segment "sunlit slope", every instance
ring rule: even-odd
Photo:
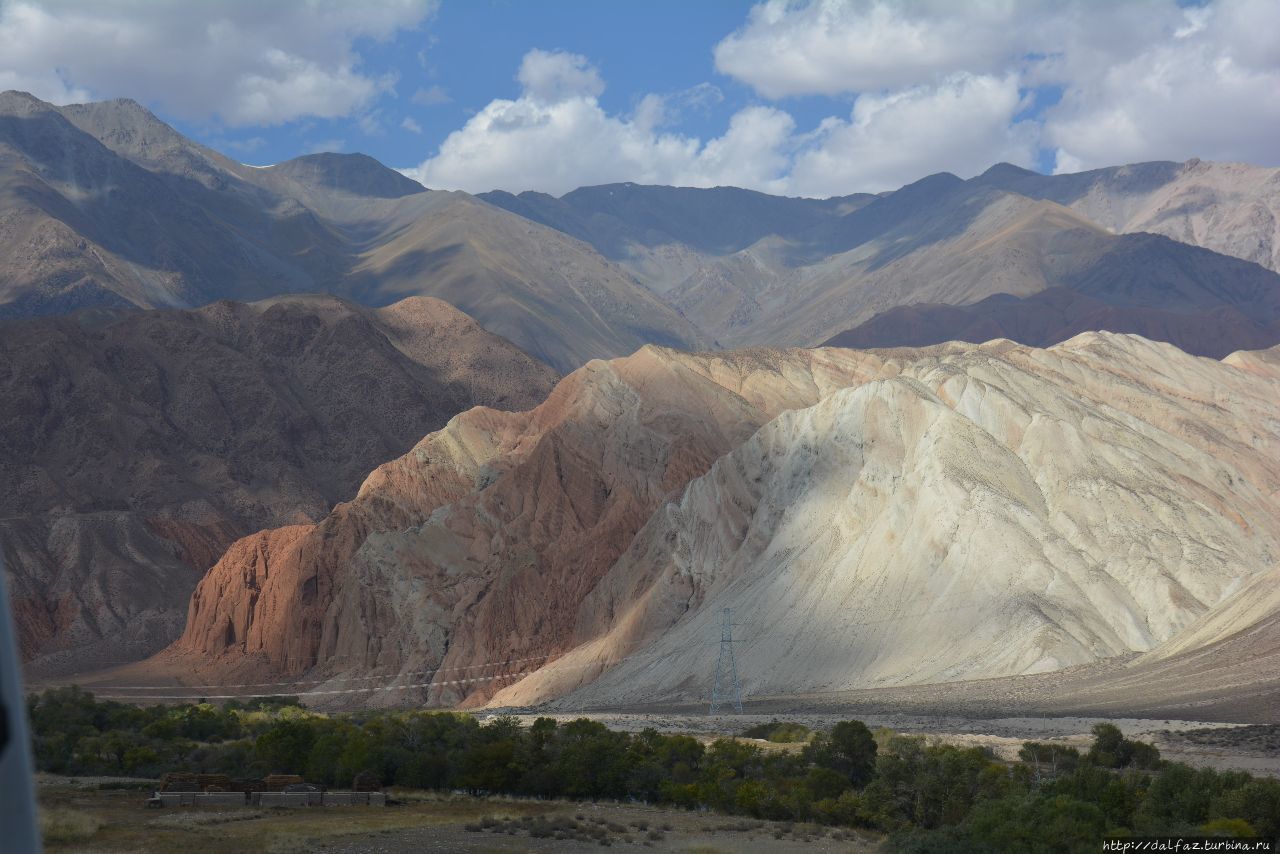
[[[945,355],[917,359],[895,377],[836,392],[813,407],[780,415],[657,512],[579,610],[579,633],[596,639],[494,698],[517,704],[562,695],[581,685],[569,703],[605,704],[694,699],[705,695],[710,641],[716,640],[721,609],[731,607],[740,624],[739,674],[751,694],[782,694],[1038,673],[1174,643],[1185,630],[1190,645],[1208,642],[1267,613],[1268,606],[1244,607],[1247,586],[1274,571],[1280,550],[1278,381],[1130,336],[1088,334],[1049,350],[1010,347],[952,348]],[[1210,633],[1196,621],[1236,596],[1244,597],[1229,628]]]

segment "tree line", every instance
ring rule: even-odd
[[[754,742],[724,737],[706,744],[688,735],[617,732],[587,718],[564,723],[541,717],[527,727],[511,716],[482,722],[468,713],[385,711],[338,715],[318,715],[290,701],[140,707],[97,700],[89,692],[65,687],[28,698],[38,768],[60,774],[156,776],[178,770],[246,777],[293,772],[323,786],[348,787],[359,773],[373,774],[385,785],[489,795],[632,801],[718,811],[771,820],[806,821],[884,831],[897,852],[1096,852],[1100,837],[1111,834],[1211,834],[1280,837],[1280,781],[1165,762],[1152,745],[1125,738],[1115,726],[1099,724],[1087,752],[1051,743],[1026,743],[1017,762],[1002,762],[985,749],[941,744],[926,738],[871,731],[859,721],[846,721],[814,734],[787,723],[752,733],[767,740],[808,739],[793,749],[767,751]]]

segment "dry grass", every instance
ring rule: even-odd
[[[102,827],[103,823],[96,815],[84,811],[66,808],[50,808],[40,810],[41,833],[45,844],[55,844],[84,842],[94,837]]]
[[[149,820],[147,824],[154,827],[180,829],[192,829],[205,826],[217,825],[262,818],[266,814],[260,810],[237,809],[235,810],[215,810],[197,811],[185,810],[165,815]]]
[[[140,852],[198,852],[202,854],[239,854],[250,851],[272,854],[301,854],[323,848],[340,852],[379,850],[401,854],[421,851],[428,840],[439,850],[486,852],[516,849],[547,854],[629,843],[628,850],[666,850],[705,854],[796,854],[811,849],[809,827],[797,825],[780,839],[772,838],[780,824],[739,820],[710,814],[635,805],[535,801],[512,798],[481,799],[436,793],[396,791],[397,806],[217,810],[197,808],[147,809],[142,793],[117,790],[88,790],[74,786],[45,785],[39,793],[47,819],[58,818],[59,831],[49,837],[45,848],[52,854],[136,854]],[[850,844],[820,850],[875,852],[877,843],[849,836]]]
[[[319,845],[346,837],[370,836],[412,828],[457,825],[488,815],[512,818],[548,811],[545,804],[497,799],[486,801],[437,795],[394,808],[348,807],[212,810],[201,808],[166,808],[158,813],[144,806],[145,797],[138,792],[111,790],[92,791],[73,785],[47,785],[40,790],[46,846],[49,851],[84,851],[84,843],[91,840],[93,852],[185,851],[197,850],[204,854],[239,854],[248,850],[290,854],[314,850]]]

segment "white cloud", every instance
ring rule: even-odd
[[[1219,3],[1210,8],[1185,10],[1185,21],[1172,38],[1136,49],[1129,58],[1070,81],[1061,102],[1045,114],[1044,145],[1057,149],[1057,169],[1091,168],[1141,160],[1202,158],[1272,164],[1280,162],[1280,44],[1280,5],[1266,0]]]
[[[444,88],[437,83],[425,88],[419,88],[410,99],[414,104],[422,106],[435,106],[450,103],[452,99]]]
[[[819,197],[840,192],[892,190],[932,172],[949,171],[968,177],[1001,160],[1028,166],[1034,163],[1036,152],[1035,128],[1030,123],[1012,121],[1022,101],[1016,76],[957,74],[934,86],[920,86],[886,95],[863,95],[856,100],[849,120],[826,120],[796,159],[787,184],[794,193]]]
[[[377,108],[359,116],[356,121],[357,125],[366,136],[374,136],[381,135],[384,131],[382,120],[382,111]]]
[[[890,3],[879,0],[820,0],[806,4],[774,0],[753,7],[746,25],[717,44],[714,54],[718,70],[752,85],[759,93],[772,98],[802,94],[835,94],[911,86],[957,70],[999,71],[1015,40],[1009,28],[1015,5],[1007,2],[920,2]]]
[[[535,50],[526,55],[517,76],[524,90],[517,100],[493,100],[444,141],[436,155],[406,173],[428,186],[477,192],[498,188],[563,193],[580,186],[623,181],[701,186],[724,184],[781,189],[794,122],[785,112],[767,107],[750,107],[734,115],[725,134],[704,144],[696,138],[656,131],[664,108],[660,100],[643,98],[632,116],[608,115],[596,99],[605,87],[596,69],[581,56]]]
[[[0,0],[0,87],[24,89],[56,103],[125,96],[162,106],[169,113],[191,119],[218,118],[230,125],[271,125],[306,116],[332,118],[352,115],[390,87],[395,80],[363,71],[352,44],[360,37],[386,39],[402,28],[416,26],[433,12],[437,0],[382,0],[357,4],[334,0],[274,0],[268,3],[204,0],[199,5],[182,0],[125,3],[96,0]]]
[[[1174,0],[1128,0],[1119,4],[1084,0],[976,0],[960,4],[951,0],[768,0],[752,9],[743,25],[715,47],[717,69],[748,84],[765,97],[850,94],[858,98],[850,121],[828,119],[819,130],[819,150],[800,154],[790,183],[808,192],[824,179],[876,174],[893,183],[915,162],[917,174],[938,170],[971,171],[976,153],[988,146],[987,163],[1003,158],[1023,162],[1040,147],[1056,152],[1056,169],[1067,170],[1154,159],[1234,159],[1269,164],[1280,163],[1280,38],[1280,5],[1273,0],[1212,0],[1202,5],[1182,7]],[[1016,110],[1007,110],[1010,92],[1028,93],[1039,85],[1062,89],[1062,100],[1015,127]],[[912,102],[940,110],[933,125],[908,116]],[[945,111],[957,98],[956,80],[967,80],[965,102],[976,109]],[[870,111],[888,105],[897,118],[872,117]],[[1001,81],[1000,87],[974,87],[979,80]]]
[[[1062,149],[1058,149],[1055,154],[1053,174],[1067,174],[1080,172],[1085,170],[1085,165],[1079,158]]]
[[[400,124],[402,128],[411,132],[419,135],[423,133],[423,130],[419,123],[411,117],[405,117]]]
[[[524,56],[517,77],[526,98],[543,103],[557,103],[573,97],[596,98],[604,91],[604,84],[596,68],[590,65],[584,56],[562,52],[550,52],[534,48]]]
[[[346,144],[345,140],[338,138],[333,138],[313,142],[308,144],[306,148],[306,153],[310,154],[323,153],[332,153],[344,151]]]
[[[655,129],[660,127],[676,125],[689,113],[697,113],[704,114],[724,100],[723,92],[717,87],[707,82],[703,82],[687,89],[669,94],[648,93],[639,99],[633,113],[632,121],[637,127],[645,129]]]
[[[1034,128],[1012,120],[1023,104],[1015,75],[954,75],[934,85],[916,87],[886,95],[865,95],[857,99],[848,119],[828,118],[814,133],[798,133],[793,117],[783,110],[758,104],[734,113],[724,134],[705,141],[660,129],[671,120],[670,111],[715,96],[700,88],[672,96],[645,95],[631,116],[609,115],[596,100],[604,81],[582,57],[536,51],[525,58],[519,77],[525,89],[518,99],[493,101],[445,140],[437,154],[406,173],[428,186],[477,192],[498,188],[516,191],[531,189],[558,194],[585,185],[627,181],[692,186],[734,185],[772,192],[822,197],[858,191],[891,189],[939,169],[974,174],[999,159],[1029,165],[1035,158]]]
[[[679,133],[679,113],[722,96],[711,84],[674,94],[638,97],[632,115],[608,114],[597,101],[605,86],[597,69],[580,55],[535,50],[526,55],[517,76],[523,92],[516,100],[495,100],[476,114],[411,174],[430,186],[563,192],[577,186],[625,180],[698,186],[732,184],[775,192],[816,196],[890,189],[936,171],[972,175],[1000,160],[1034,166],[1041,150],[1055,151],[1058,171],[1149,159],[1201,157],[1271,163],[1280,161],[1280,43],[1270,36],[1280,30],[1280,7],[1271,0],[1219,0],[1207,6],[1182,8],[1173,0],[1135,0],[1119,3],[983,0],[962,4],[941,0],[818,0],[807,3],[773,0],[754,7],[743,27],[715,47],[718,70],[751,84],[764,97],[852,94],[854,104],[846,117],[829,116],[811,130],[798,130],[791,115],[774,106],[752,106],[735,113],[722,137],[705,140]],[[1038,86],[1062,89],[1061,101],[1041,110],[1029,110]]]
[[[955,73],[998,74],[1024,69],[1031,77],[1073,74],[1124,59],[1136,45],[1170,37],[1173,27],[1191,22],[1173,0],[1126,0],[1122,3],[1100,3],[1089,0],[974,0],[962,3],[951,0],[846,0],[769,0],[753,7],[744,26],[724,39],[714,49],[717,69],[748,84],[770,99],[798,95],[879,92],[938,82]]]

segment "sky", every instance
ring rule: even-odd
[[[1146,160],[1203,158],[1280,166],[1280,0],[770,0],[760,3],[711,0],[0,0],[0,89],[20,89],[57,104],[126,97],[138,100],[185,134],[247,164],[266,165],[316,151],[364,152],[436,189],[566,192],[579,186],[625,181],[694,186],[736,185],[779,194],[820,197],[892,189],[941,170],[969,177],[1002,160],[1044,172],[1068,172]]]

